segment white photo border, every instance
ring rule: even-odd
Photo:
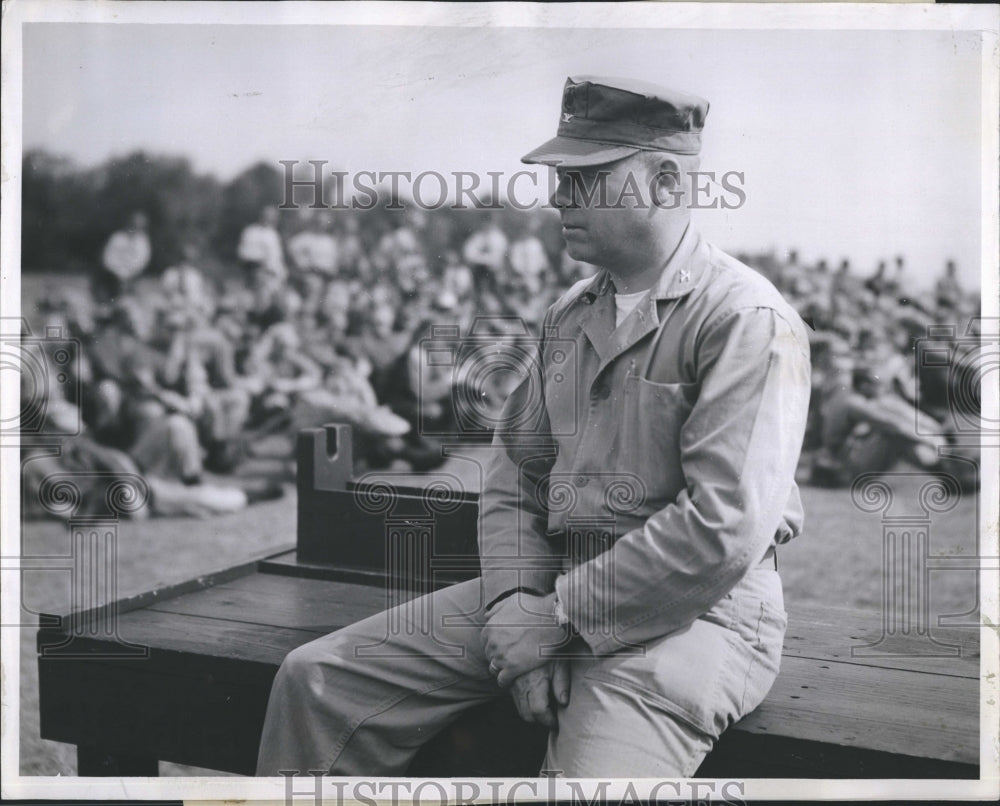
[[[997,317],[1000,218],[998,212],[1000,133],[998,126],[1000,59],[997,7],[972,5],[718,4],[687,3],[534,5],[529,3],[457,4],[373,2],[315,3],[33,2],[10,0],[4,3],[3,48],[3,150],[0,309],[5,317],[20,317],[20,219],[22,68],[22,25],[38,22],[122,24],[141,23],[394,26],[519,27],[652,27],[742,29],[977,31],[982,38],[982,316]],[[9,798],[81,799],[85,798],[126,799],[267,800],[282,804],[286,785],[282,779],[225,778],[88,778],[19,775],[19,650],[17,630],[5,629],[2,634],[3,684],[3,796]],[[900,800],[987,799],[1000,795],[998,725],[1000,721],[1000,637],[996,628],[981,629],[982,665],[981,696],[981,776],[980,781],[760,779],[745,781],[744,800],[890,799]],[[18,450],[5,447],[0,453],[3,557],[16,553],[19,533]],[[986,555],[999,556],[997,525],[1000,503],[996,481],[1000,477],[997,450],[983,445],[983,484],[980,500],[981,544]],[[1000,625],[1000,571],[995,567],[981,569],[982,619]],[[19,574],[5,574],[1,597],[4,614],[20,611]],[[995,417],[998,408],[997,389],[984,387],[983,407]],[[5,413],[18,405],[16,390],[9,386],[0,392]],[[609,799],[624,796],[626,781],[617,781],[607,791]],[[572,794],[563,780],[556,784],[555,796],[566,800]],[[533,799],[517,793],[518,800]]]

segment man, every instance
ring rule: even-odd
[[[508,240],[493,213],[488,213],[484,223],[470,235],[463,245],[462,259],[471,269],[477,295],[481,297],[486,293],[496,294],[503,278],[505,262],[507,256]]]
[[[270,205],[261,209],[259,219],[243,229],[237,249],[237,255],[246,268],[254,286],[265,285],[268,280],[284,281],[287,273],[281,239],[277,229],[279,218],[279,209]]]
[[[419,600],[418,615],[429,614],[430,636],[401,609],[405,629],[389,630],[383,614],[292,651],[276,677],[261,745],[258,772],[322,770],[341,775],[402,775],[419,746],[464,710],[510,688],[522,717],[551,726],[544,768],[572,777],[660,777],[692,775],[722,730],[760,704],[778,672],[785,617],[773,548],[800,533],[803,514],[793,477],[804,431],[810,384],[808,344],[801,320],[764,278],[704,242],[690,226],[688,207],[707,101],[641,82],[578,76],[567,81],[557,137],[525,156],[524,162],[556,165],[559,182],[554,198],[571,256],[603,268],[595,277],[576,284],[548,310],[538,365],[511,394],[495,436],[480,505],[481,578],[444,589]],[[531,409],[532,393],[541,386],[545,402]],[[600,203],[600,182],[610,203]]]
[[[133,289],[135,281],[148,266],[151,256],[151,247],[147,232],[148,222],[146,215],[139,211],[131,213],[126,227],[113,233],[103,250],[102,257],[103,270],[99,275],[95,283],[94,292],[95,299],[102,303],[111,302],[127,294]]]

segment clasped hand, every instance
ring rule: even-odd
[[[523,674],[543,666],[552,659],[552,651],[566,643],[568,636],[568,626],[557,624],[554,614],[554,593],[543,597],[519,592],[505,598],[494,608],[482,630],[482,639],[486,656],[497,676],[498,686],[507,687]]]
[[[568,661],[564,659],[549,659],[543,649],[554,649],[567,639],[568,628],[557,624],[554,615],[554,594],[544,597],[517,593],[498,603],[481,632],[486,655],[493,670],[498,670],[497,681],[501,687],[510,687],[517,710],[524,721],[540,723],[553,730],[557,725],[555,704],[567,706],[570,694],[570,677]]]

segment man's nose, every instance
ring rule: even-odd
[[[559,178],[555,190],[550,198],[549,202],[552,207],[556,209],[561,209],[575,206],[575,196],[571,179],[567,174]]]

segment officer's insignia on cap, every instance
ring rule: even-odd
[[[669,88],[632,79],[606,78],[586,75],[568,78],[563,88],[562,105],[556,136],[523,157],[521,161],[567,167],[609,164],[644,150],[694,155],[700,152],[702,132],[709,105],[704,99]]]

